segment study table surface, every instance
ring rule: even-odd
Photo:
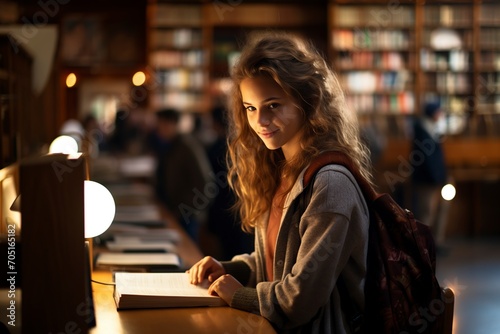
[[[212,334],[225,333],[229,334],[236,333],[244,333],[267,334],[276,332],[267,320],[263,317],[226,306],[218,307],[174,308],[152,309],[117,310],[113,295],[114,286],[100,284],[93,282],[92,286],[96,320],[96,326],[90,330],[89,334],[143,334],[176,333],[189,334],[206,333]],[[162,209],[162,216],[167,223],[166,227],[172,228],[178,231],[180,235],[180,240],[176,246],[179,255],[185,268],[189,268],[204,256],[198,247],[188,236],[179,224]],[[94,269],[91,276],[94,281],[108,283],[113,281],[111,271]]]
[[[106,334],[115,333],[140,334],[177,333],[188,334],[205,333],[209,334],[228,333],[252,333],[259,334],[276,333],[268,321],[261,316],[228,307],[169,308],[159,309],[124,310],[117,311],[113,295],[114,286],[92,283],[94,301],[97,326],[90,330],[90,334]],[[104,271],[93,271],[93,279],[100,282],[111,282],[111,273]]]

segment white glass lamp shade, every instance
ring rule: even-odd
[[[114,220],[115,212],[116,208],[114,198],[106,187],[96,182],[85,179],[84,184],[85,227],[85,238],[92,238],[98,236],[106,231]]]
[[[447,184],[442,188],[441,192],[442,198],[448,201],[450,201],[455,197],[456,193],[456,188],[451,184]]]
[[[65,135],[61,135],[53,140],[49,148],[49,154],[61,153],[64,154],[74,154],[78,152],[78,143],[73,137]]]

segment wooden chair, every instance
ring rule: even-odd
[[[454,293],[452,289],[448,287],[442,287],[443,299],[445,303],[444,313],[443,320],[443,334],[453,334],[453,323],[454,311],[455,297]]]

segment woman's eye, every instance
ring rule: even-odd
[[[269,109],[275,109],[280,105],[277,103],[272,103],[269,105]]]
[[[246,108],[245,106],[246,111],[255,111],[256,110],[255,107],[251,106],[247,106]]]

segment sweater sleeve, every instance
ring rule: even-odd
[[[257,291],[255,288],[243,287],[236,291],[230,304],[231,307],[239,309],[257,314],[260,314],[260,310]]]
[[[224,268],[226,273],[231,275],[235,278],[243,285],[247,285],[250,278],[251,272],[251,270],[249,266],[243,261],[239,260],[235,261],[225,261],[221,262]]]

